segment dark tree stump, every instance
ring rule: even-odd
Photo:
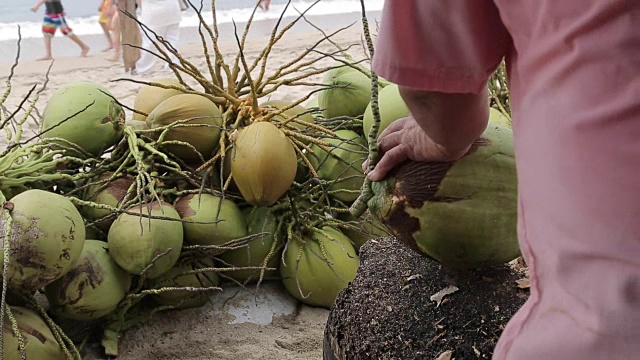
[[[370,241],[362,247],[360,255],[361,264],[356,277],[349,287],[341,292],[329,315],[324,338],[324,360],[389,359],[434,359],[446,351],[453,351],[454,359],[467,359],[490,358],[499,337],[506,324],[528,297],[528,290],[519,289],[516,281],[525,275],[508,266],[465,272],[453,272],[444,268],[439,264],[410,250],[393,238],[384,238]],[[451,286],[458,287],[458,291],[445,296],[439,306],[429,297]]]

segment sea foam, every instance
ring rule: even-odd
[[[341,14],[361,11],[360,1],[338,0],[321,1],[305,13],[312,16]],[[0,41],[13,40],[18,39],[18,28],[19,26],[22,38],[42,37],[40,22],[10,22],[8,23],[0,23]],[[98,15],[89,17],[67,18],[68,22],[76,35],[101,34],[102,30],[98,22]],[[242,8],[217,11],[217,20],[219,24],[234,22],[239,23],[247,22],[254,8]],[[265,12],[258,9],[254,17],[254,21],[274,19],[279,18],[285,6],[281,5],[272,5],[269,11]],[[296,16],[301,12],[308,9],[314,1],[301,1],[292,3],[284,15],[288,18]],[[197,15],[192,10],[184,11],[180,27],[191,27],[198,26],[199,22]],[[366,0],[366,7],[368,11],[378,11],[382,9],[384,0]],[[204,19],[212,24],[212,14],[210,10],[202,13]]]

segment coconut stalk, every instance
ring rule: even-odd
[[[377,143],[377,139],[381,121],[378,100],[378,76],[371,70],[371,105],[374,122],[367,136],[369,151],[366,173],[372,172],[380,158],[379,150]],[[355,201],[349,210],[351,214],[357,218],[361,216],[366,211],[368,201],[373,197],[373,193],[370,180],[366,176],[365,178],[360,196]],[[364,0],[360,0],[361,8],[363,29],[368,51],[370,58],[374,57],[374,46],[372,41],[365,9]]]

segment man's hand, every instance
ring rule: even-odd
[[[465,155],[473,143],[482,133],[486,129],[488,117],[487,90],[477,93],[446,93],[417,90],[400,86],[399,91],[412,116],[408,118],[399,119],[394,122],[379,135],[378,142],[382,157],[374,170],[367,176],[373,181],[381,181],[393,167],[405,160],[410,159],[416,161],[443,162],[454,161]]]
[[[402,162],[408,159],[415,161],[434,162],[443,162],[454,161],[460,158],[468,151],[469,147],[451,152],[442,146],[433,141],[423,130],[413,117],[407,117],[395,121],[388,126],[380,135],[378,139],[379,150],[383,155],[373,171],[368,174],[368,178],[373,181],[379,181],[383,179],[391,169]]]

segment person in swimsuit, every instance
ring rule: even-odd
[[[103,53],[114,49],[114,42],[112,38],[111,29],[111,22],[114,14],[111,0],[102,0],[100,5],[98,9],[99,13],[99,23],[107,39],[108,47],[103,50]]]
[[[46,55],[38,59],[40,61],[53,59],[51,47],[51,39],[55,34],[58,27],[62,33],[77,44],[81,49],[81,57],[86,57],[90,48],[77,36],[73,32],[67,23],[65,18],[64,9],[60,0],[38,0],[31,10],[36,13],[43,4],[45,5],[45,14],[42,29],[44,37]]]

